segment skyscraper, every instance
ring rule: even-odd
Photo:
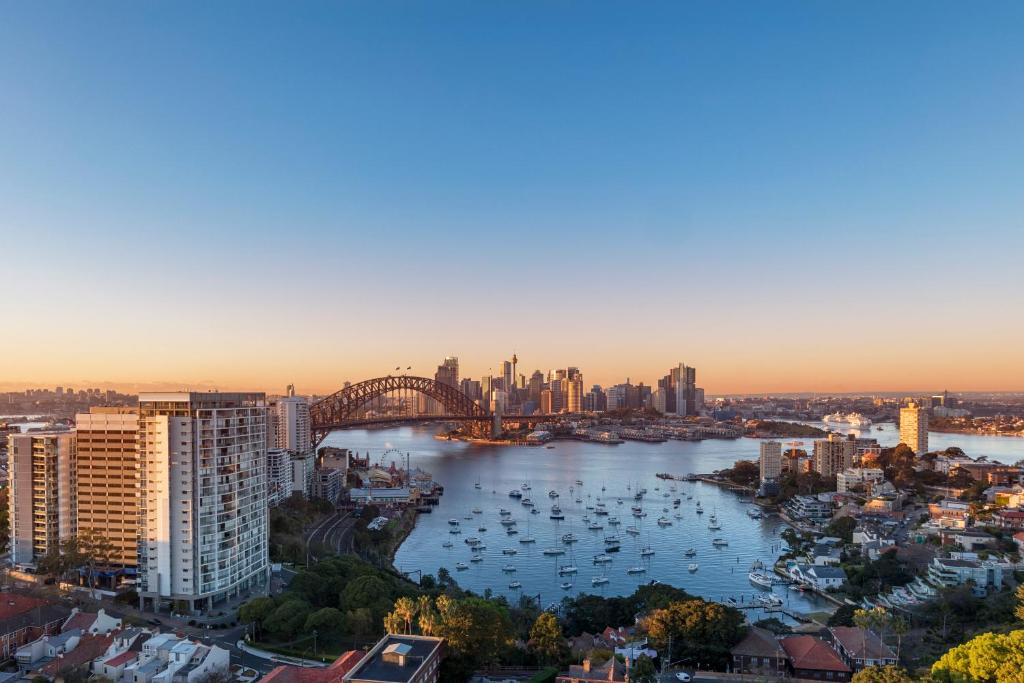
[[[762,441],[760,444],[760,455],[759,459],[760,471],[760,479],[762,482],[776,479],[781,475],[782,467],[782,452],[781,443],[776,441]]]
[[[910,447],[917,456],[928,452],[928,439],[929,419],[928,412],[914,402],[910,402],[907,406],[900,409],[900,423],[899,427],[900,441]]]
[[[577,413],[583,411],[583,381],[582,376],[577,372],[573,379],[569,379],[565,380],[566,388],[566,408],[569,413]]]
[[[92,407],[89,413],[76,415],[77,450],[76,455],[76,522],[78,534],[90,532],[107,540],[113,548],[112,563],[124,567],[137,567],[139,535],[139,504],[140,466],[137,444],[139,415],[136,408],[110,408]]]
[[[288,450],[297,453],[302,453],[311,449],[311,421],[309,405],[306,398],[291,395],[286,397],[275,400],[268,412],[268,423],[273,423],[270,429],[275,437],[271,441],[271,447]]]
[[[264,393],[142,393],[139,400],[139,454],[142,465],[141,530],[139,569],[141,605],[152,608],[175,603],[191,610],[212,608],[214,600],[230,598],[266,581],[269,570],[266,474],[266,401]]]
[[[35,432],[8,435],[9,508],[11,562],[34,564],[51,552],[57,551],[60,541],[75,537],[75,473],[76,439],[74,432]]]

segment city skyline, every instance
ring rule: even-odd
[[[462,3],[419,9],[385,2],[291,8],[284,22],[272,5],[204,6],[17,4],[5,7],[0,25],[0,99],[6,118],[0,130],[0,224],[12,310],[33,322],[0,336],[0,376],[6,387],[77,383],[281,391],[289,383],[320,393],[409,364],[429,375],[437,357],[456,352],[474,377],[515,348],[530,368],[573,363],[587,369],[587,383],[654,382],[665,365],[684,360],[701,368],[708,394],[810,391],[1022,390],[1024,370],[1017,357],[1024,328],[1006,307],[1022,286],[1017,256],[1024,246],[1020,203],[1024,61],[1015,35],[1024,7],[1007,1],[969,8],[952,2],[836,6],[794,1],[766,7],[664,2],[633,9],[600,2],[579,8]],[[225,311],[224,299],[236,298],[242,308]]]

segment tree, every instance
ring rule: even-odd
[[[403,633],[408,634],[412,634],[412,625],[417,613],[417,604],[410,597],[402,597],[395,602],[394,613],[398,619],[400,619],[404,627]]]
[[[875,666],[867,667],[856,673],[853,677],[851,683],[913,683],[913,678],[901,667],[891,665],[882,667]]]
[[[544,611],[538,616],[530,630],[528,645],[529,649],[535,653],[542,664],[548,665],[559,663],[567,650],[566,643],[560,626],[556,617],[553,613]]]
[[[931,675],[933,680],[943,683],[964,683],[998,681],[1021,681],[1021,672],[1024,668],[1024,630],[1017,630],[1006,634],[984,633],[963,644],[949,650],[932,666]]]
[[[656,683],[658,679],[658,673],[653,662],[647,655],[641,654],[637,659],[630,673],[629,680],[635,683]]]
[[[1015,596],[1017,603],[1013,614],[1020,620],[1024,620],[1024,582],[1016,588]]]
[[[826,535],[840,538],[846,543],[852,543],[852,538],[853,532],[857,525],[857,521],[853,517],[845,516],[834,520],[826,527],[825,531]]]
[[[325,607],[311,613],[306,619],[304,626],[304,631],[309,632],[315,631],[326,641],[331,641],[342,634],[345,624],[345,618],[341,611],[335,608],[329,607]]]
[[[264,621],[276,608],[276,604],[273,598],[267,597],[258,597],[248,601],[239,608],[239,620],[244,623],[254,625],[255,629],[260,629]]]
[[[854,626],[853,616],[856,609],[853,605],[845,604],[841,606],[829,617],[827,626]]]
[[[263,625],[266,630],[280,639],[290,639],[296,636],[303,627],[311,610],[309,604],[304,601],[296,599],[288,599],[280,605],[264,620]]]
[[[654,611],[648,618],[646,624],[649,635],[660,649],[665,649],[665,656],[670,661],[681,659],[691,660],[701,665],[712,667],[726,665],[730,661],[729,649],[739,641],[743,633],[744,616],[737,610],[720,604],[699,599],[694,599],[671,604],[666,608]],[[666,649],[671,638],[673,647],[671,653]]]

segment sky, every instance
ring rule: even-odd
[[[589,383],[652,382],[679,361],[695,367],[708,394],[781,391],[1024,390],[1022,296],[1024,289],[1024,2],[900,2],[395,2],[10,2],[0,5],[0,280],[7,323],[0,338],[0,388],[62,385],[200,387],[324,392],[401,367],[429,376],[446,354],[460,356],[463,376],[480,377],[516,351],[523,371],[579,365]]]

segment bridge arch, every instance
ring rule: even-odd
[[[310,406],[311,432],[314,448],[333,430],[350,426],[360,409],[382,396],[401,391],[413,391],[421,393],[439,402],[445,410],[445,417],[479,420],[486,419],[489,415],[458,388],[429,378],[401,375],[376,378],[351,385],[315,403]]]

